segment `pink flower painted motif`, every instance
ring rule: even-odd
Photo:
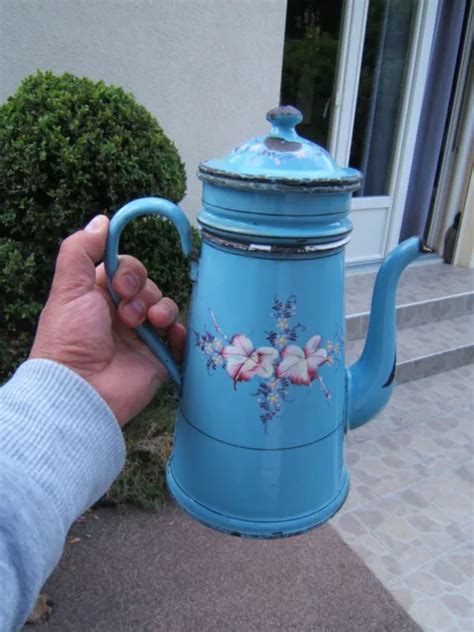
[[[243,334],[233,335],[230,341],[231,344],[224,347],[221,352],[226,361],[225,367],[228,374],[232,377],[235,390],[238,381],[250,381],[254,376],[258,376],[267,379],[271,378],[274,373],[274,368],[273,363],[278,355],[277,350],[271,347],[260,347],[255,349],[251,340]]]
[[[308,386],[315,379],[319,381],[322,389],[326,398],[330,397],[329,391],[326,389],[317,369],[328,361],[328,353],[326,349],[320,347],[321,341],[321,336],[315,335],[310,338],[303,348],[294,345],[290,345],[284,348],[281,353],[282,360],[276,370],[276,374],[279,379],[284,378],[289,379],[292,384]]]
[[[248,382],[254,378],[258,385],[255,395],[261,411],[260,418],[265,427],[272,420],[279,417],[285,404],[292,402],[288,398],[291,385],[302,386],[310,386],[313,381],[317,380],[325,398],[329,400],[331,395],[322,378],[319,369],[324,366],[335,366],[336,372],[343,364],[343,348],[344,342],[338,327],[333,338],[324,342],[320,335],[311,336],[303,347],[297,346],[298,332],[305,329],[304,325],[292,322],[296,314],[296,296],[292,295],[285,301],[275,297],[272,309],[275,325],[273,329],[267,332],[266,339],[270,346],[255,347],[251,339],[243,334],[237,334],[229,338],[218,324],[214,311],[209,309],[210,315],[215,333],[205,329],[204,333],[193,330],[196,346],[204,356],[208,373],[223,368],[232,379],[234,391],[238,382]]]

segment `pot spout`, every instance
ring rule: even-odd
[[[346,427],[352,429],[364,424],[380,412],[387,403],[393,390],[396,364],[396,291],[400,275],[407,266],[422,253],[432,252],[418,237],[412,237],[403,242],[388,255],[378,272],[374,288],[368,332],[364,348],[360,358],[346,372]]]

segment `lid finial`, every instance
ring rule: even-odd
[[[302,113],[294,107],[289,105],[284,106],[279,106],[268,111],[265,118],[273,125],[269,135],[270,137],[281,138],[287,140],[293,140],[299,138],[295,128],[303,119]]]

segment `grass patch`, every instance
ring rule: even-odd
[[[156,510],[160,508],[168,501],[169,497],[166,489],[165,476],[166,464],[171,453],[174,421],[177,406],[172,383],[160,388],[155,398],[146,409],[124,428],[124,433],[127,450],[127,457],[125,466],[121,474],[107,493],[101,500],[101,504],[111,504],[115,505],[130,504],[143,508]]]

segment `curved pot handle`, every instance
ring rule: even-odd
[[[114,301],[118,306],[119,299],[112,289],[111,281],[118,268],[119,263],[118,256],[118,250],[120,235],[127,224],[132,220],[137,217],[149,214],[159,215],[168,219],[176,226],[180,237],[183,253],[188,257],[192,252],[192,237],[191,226],[183,211],[175,204],[165,199],[150,197],[135,200],[127,204],[114,214],[110,222],[104,260],[106,274],[110,293]],[[180,370],[167,346],[158,336],[151,324],[145,323],[135,329],[136,333],[164,365],[177,385],[181,386],[181,379]]]

